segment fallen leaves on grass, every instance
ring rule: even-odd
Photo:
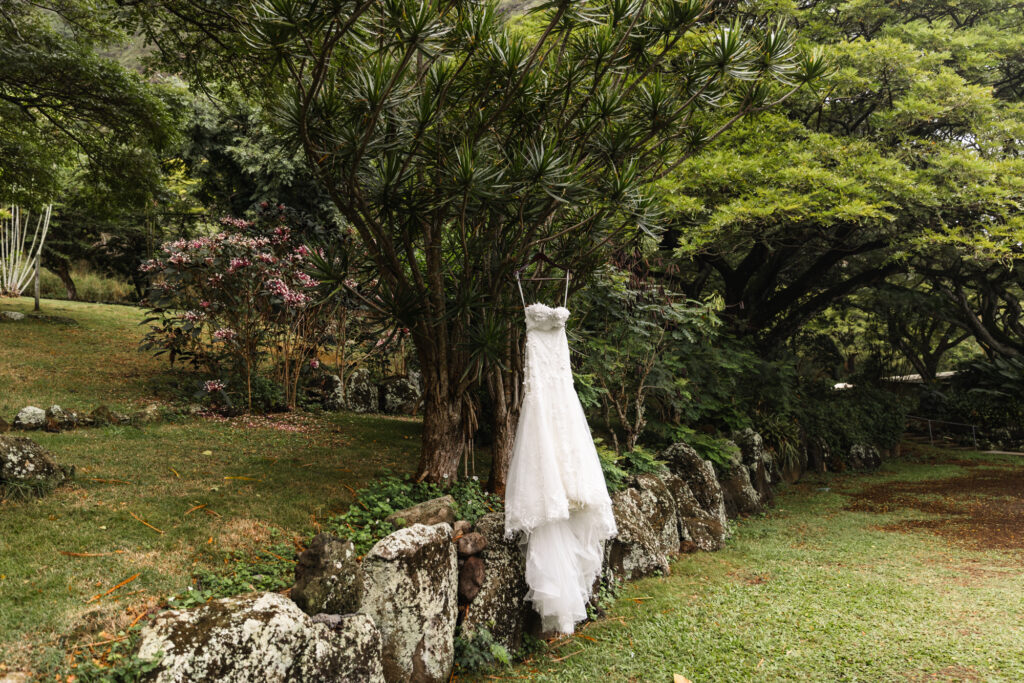
[[[84,552],[59,551],[59,554],[72,557],[101,557],[124,553],[124,550],[116,550],[116,551],[96,553]]]
[[[129,511],[129,514],[135,519],[144,525],[155,531],[160,534],[164,534],[165,532],[142,519],[133,512]]]
[[[118,589],[130,583],[139,578],[140,573],[137,573],[132,576],[119,583],[111,588],[103,594],[98,594],[89,599],[86,603],[91,603],[109,595]]]

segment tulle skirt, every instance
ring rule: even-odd
[[[601,570],[604,542],[616,534],[616,526],[600,463],[584,412],[570,380],[528,389],[521,410],[506,489],[506,535],[522,532],[526,551],[526,578],[529,589],[528,598],[542,618],[544,629],[572,633],[575,622],[586,618],[586,607],[594,582]]]

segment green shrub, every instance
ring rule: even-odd
[[[387,476],[355,493],[356,500],[345,513],[329,518],[323,526],[324,530],[353,542],[359,555],[363,555],[379,540],[396,529],[384,519],[390,514],[428,500],[450,494],[455,500],[457,518],[474,522],[487,513],[501,511],[504,506],[500,497],[484,491],[478,480],[460,481],[446,487],[424,482],[414,482],[408,477]]]
[[[898,444],[903,433],[906,416],[905,408],[898,396],[889,391],[866,384],[839,391],[828,389],[809,397],[800,408],[797,418],[807,437],[821,439],[835,452],[845,452],[854,444],[863,443],[882,448],[890,448]]]
[[[480,673],[494,667],[499,664],[506,667],[512,664],[512,656],[503,645],[495,641],[491,631],[485,628],[474,630],[461,630],[456,634],[454,642],[455,662],[456,670],[464,675],[470,672]]]
[[[617,454],[615,450],[606,446],[599,437],[595,442],[607,487],[610,492],[619,491],[626,487],[628,478],[633,475],[643,473],[658,473],[665,470],[664,462],[656,459],[655,455],[643,448],[638,447],[627,453]]]

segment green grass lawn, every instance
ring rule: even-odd
[[[144,329],[138,325],[143,318],[143,311],[137,307],[96,304],[44,299],[41,303],[42,313],[71,318],[78,322],[77,327],[32,320],[0,323],[0,416],[10,423],[18,410],[27,405],[35,405],[44,409],[55,403],[67,409],[89,412],[102,402],[116,410],[126,410],[158,400],[152,381],[168,364],[137,351]],[[0,311],[11,310],[27,313],[32,311],[33,299],[23,297],[18,299],[0,298]]]
[[[921,447],[915,457],[886,464],[880,473],[814,478],[780,490],[775,506],[765,515],[742,520],[724,551],[678,557],[669,577],[647,579],[626,587],[608,616],[510,670],[492,672],[492,678],[550,681],[672,681],[675,673],[691,681],[1024,681],[1024,545],[1020,491],[999,497],[968,490],[915,496],[938,509],[965,500],[1006,511],[1009,528],[987,529],[1009,543],[998,550],[975,547],[982,528],[927,528],[928,523],[945,520],[942,514],[888,504],[853,505],[853,494],[868,487],[948,479],[987,468],[1019,473],[1024,461],[1014,456],[949,454]],[[297,412],[268,418],[188,418],[140,427],[111,427],[32,436],[78,470],[74,482],[37,501],[0,503],[0,670],[56,670],[73,646],[107,640],[146,611],[187,590],[193,573],[226,565],[230,553],[255,554],[305,537],[324,516],[347,508],[353,492],[384,470],[407,472],[414,467],[419,448],[420,422],[410,419]],[[77,328],[30,321],[0,324],[0,413],[8,417],[25,404],[87,410],[102,402],[122,410],[166,399],[156,387],[168,385],[166,365],[137,352],[140,309],[47,300],[44,311],[77,319]],[[0,300],[0,309],[30,310],[30,300]],[[916,519],[919,526],[893,530]]]
[[[849,511],[850,493],[878,483],[950,478],[972,470],[932,459],[887,463],[881,473],[816,479],[783,489],[770,513],[741,521],[724,551],[682,556],[673,563],[671,577],[645,579],[626,587],[607,618],[588,625],[574,637],[497,678],[542,681],[671,681],[676,673],[695,683],[724,681],[1024,681],[1024,556],[1019,549],[1001,551],[969,549],[953,535],[939,536],[929,531],[886,531],[879,527],[931,516],[919,511],[900,509],[885,513]],[[997,456],[956,454],[959,459],[989,461],[1021,471],[1024,460]],[[991,498],[991,505],[1015,505],[1018,525],[1022,491],[1014,498]],[[962,540],[972,541],[968,524]]]
[[[420,422],[411,418],[297,413],[260,418],[186,418],[150,425],[81,429],[60,434],[33,433],[29,436],[51,450],[60,463],[77,467],[74,482],[37,501],[0,501],[0,670],[53,665],[74,644],[99,640],[131,623],[140,613],[187,589],[193,572],[222,565],[230,552],[254,553],[305,536],[325,515],[344,511],[353,500],[352,492],[385,470],[401,473],[413,470],[419,453]],[[90,409],[100,402],[125,410],[160,398],[152,389],[166,380],[166,365],[137,352],[139,308],[44,301],[44,312],[76,318],[77,328],[32,321],[0,324],[0,413],[10,418],[24,404],[46,407],[54,402],[71,409]],[[3,299],[0,309],[30,311],[32,301]],[[93,598],[136,574],[139,578],[99,600]]]

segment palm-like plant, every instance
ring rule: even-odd
[[[492,488],[501,491],[512,440],[521,382],[518,296],[511,275],[538,249],[572,272],[577,284],[622,241],[657,228],[657,211],[645,188],[745,116],[778,104],[824,71],[820,55],[799,55],[786,27],[721,24],[710,4],[701,0],[552,0],[537,7],[526,21],[511,24],[493,2],[462,0],[257,0],[242,29],[249,47],[269,54],[288,78],[277,112],[283,127],[305,151],[308,161],[378,271],[383,300],[413,336],[425,383],[424,430],[420,477],[434,481],[453,480],[476,423],[473,388],[488,390],[495,413]]]

